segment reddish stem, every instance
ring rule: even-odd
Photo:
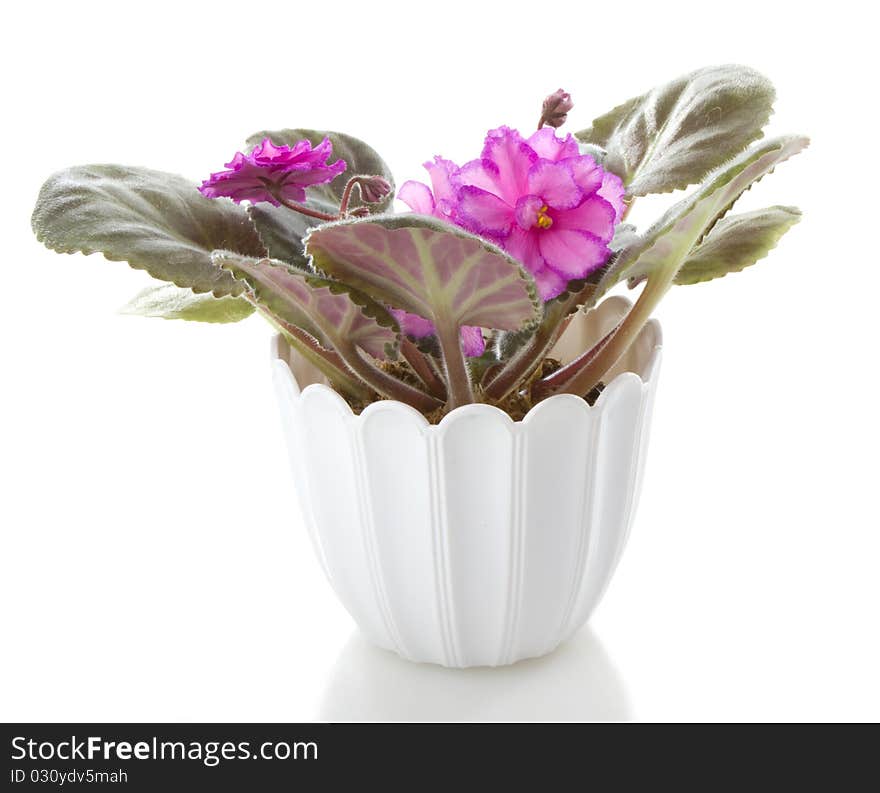
[[[275,199],[281,205],[291,210],[312,218],[328,221],[340,220],[343,214],[332,214],[313,209],[297,202],[290,201],[284,198],[281,194],[278,186],[266,179],[261,179],[267,190]]]
[[[443,402],[421,390],[409,385],[380,369],[368,363],[360,354],[355,345],[348,343],[344,349],[340,349],[339,352],[347,367],[377,392],[385,396],[410,405],[423,413],[428,413],[442,406]]]
[[[441,378],[437,376],[436,372],[415,344],[408,339],[403,338],[400,349],[402,355],[432,394],[438,398],[445,399],[446,395],[446,388]]]
[[[341,198],[340,207],[340,215],[344,215],[348,212],[348,207],[354,187],[361,179],[356,176],[348,180],[345,187]]]
[[[338,214],[335,215],[312,209],[296,202],[292,202],[275,195],[276,200],[285,207],[304,215],[314,218],[327,221],[333,221],[341,219],[342,215]]]
[[[535,400],[542,399],[558,388],[564,385],[566,381],[592,360],[604,347],[616,333],[620,325],[618,322],[597,344],[566,365],[562,367],[547,377],[537,382],[533,387],[532,394]]]

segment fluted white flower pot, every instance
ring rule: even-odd
[[[458,408],[433,427],[416,410],[396,401],[378,401],[357,415],[279,336],[273,343],[273,368],[302,512],[321,563],[337,595],[370,641],[410,659],[453,667],[507,664],[548,653],[582,626],[604,593],[625,545],[639,493],[660,356],[660,326],[652,320],[616,368],[594,407],[572,395],[557,395],[543,401],[518,423],[492,405],[470,405]],[[603,336],[626,311],[629,301],[615,296],[588,314],[575,317],[555,353],[567,359]]]

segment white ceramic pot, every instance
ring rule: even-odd
[[[370,640],[409,659],[456,667],[507,664],[548,653],[583,625],[605,591],[625,544],[638,497],[660,357],[660,326],[652,320],[614,371],[594,407],[572,395],[556,395],[540,403],[519,423],[488,404],[456,408],[434,427],[412,408],[395,400],[373,403],[358,416],[279,336],[273,342],[274,373],[301,508],[319,559],[338,597]],[[630,303],[615,296],[587,315],[577,315],[553,354],[568,360],[613,328]]]

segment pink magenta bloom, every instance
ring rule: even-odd
[[[605,264],[610,254],[609,243],[623,211],[623,185],[619,177],[601,168],[591,156],[581,154],[576,140],[570,135],[560,139],[552,128],[544,127],[527,139],[506,126],[488,132],[481,157],[459,168],[439,158],[427,165],[434,189],[411,181],[403,185],[398,196],[415,211],[440,217],[493,241],[523,263],[535,279],[540,296],[547,301],[562,293],[570,281],[584,278]]]
[[[451,161],[435,156],[434,161],[425,163],[423,167],[428,171],[432,187],[416,181],[407,181],[400,187],[397,197],[409,206],[413,212],[434,216],[453,223],[455,210],[458,199],[458,186],[457,175],[460,169]]]
[[[200,192],[208,198],[227,197],[238,203],[245,200],[253,202],[268,202],[279,206],[278,196],[287,201],[303,202],[306,198],[305,187],[330,182],[347,168],[342,158],[331,164],[326,163],[332,153],[332,144],[326,136],[314,149],[309,140],[301,140],[292,147],[275,145],[267,137],[248,154],[237,152],[232,161],[226,164],[226,170],[212,174],[199,188]]]

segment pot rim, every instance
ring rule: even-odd
[[[323,394],[332,399],[343,413],[353,421],[362,421],[376,413],[384,411],[403,411],[418,419],[426,430],[439,431],[459,417],[487,415],[503,416],[510,425],[528,425],[541,413],[564,400],[581,406],[588,411],[597,411],[619,391],[628,387],[626,383],[637,382],[643,389],[649,387],[657,374],[662,350],[662,330],[659,321],[653,318],[643,327],[632,346],[632,350],[643,347],[640,359],[632,366],[616,374],[605,387],[592,406],[584,398],[571,394],[557,394],[544,399],[532,407],[521,420],[514,420],[507,412],[496,406],[480,403],[464,405],[454,409],[444,416],[438,424],[431,424],[423,414],[411,406],[397,400],[383,399],[370,404],[360,414],[355,414],[348,402],[334,389],[326,383],[312,382],[301,388],[287,353],[296,354],[280,333],[273,336],[271,343],[271,361],[277,375],[287,381],[291,397],[301,399],[311,394]],[[631,301],[619,294],[608,298],[588,313],[575,315],[583,322],[589,317],[613,326],[629,309]],[[563,339],[573,331],[570,327],[563,335]]]

